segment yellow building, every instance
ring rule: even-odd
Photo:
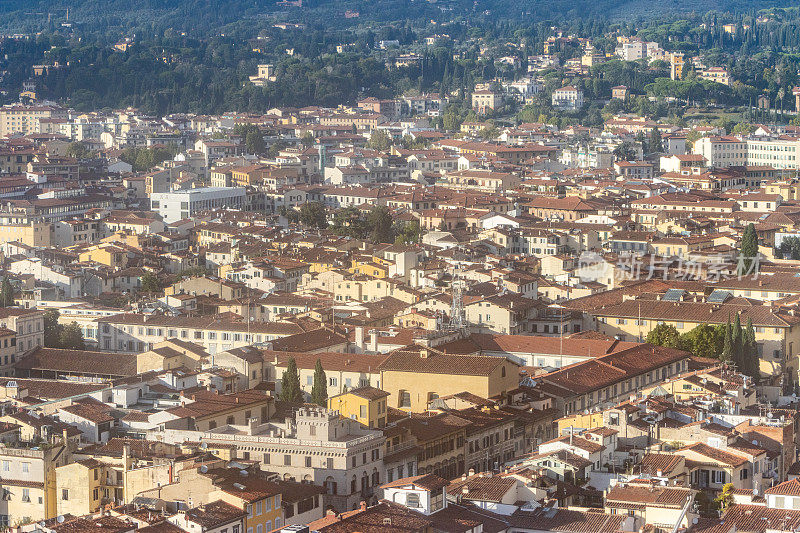
[[[206,351],[198,345],[177,339],[171,339],[155,344],[149,351],[137,354],[137,373],[152,371],[168,370],[183,367],[193,370],[199,367],[208,355]]]
[[[798,382],[798,350],[800,346],[800,324],[795,316],[787,312],[767,306],[724,303],[720,304],[691,301],[631,300],[592,311],[596,321],[598,331],[610,336],[629,341],[640,341],[646,338],[647,334],[658,325],[663,323],[675,327],[679,333],[685,333],[702,324],[718,325],[726,323],[738,314],[743,325],[752,319],[760,357],[760,369],[763,376],[779,376],[783,370],[794,384]]]
[[[117,470],[95,459],[86,459],[56,468],[56,482],[57,514],[62,515],[70,514],[80,516],[96,512],[107,503],[121,502],[123,497],[122,479]]]
[[[389,278],[389,265],[384,263],[386,262],[372,257],[367,259],[353,259],[351,268],[349,269],[350,273],[367,275],[376,278]]]
[[[670,71],[672,80],[679,80],[683,79],[684,56],[683,53],[671,53],[670,56]]]
[[[10,526],[57,517],[56,488],[56,467],[69,461],[71,456],[67,448],[61,445],[38,448],[18,448],[6,447],[0,448],[0,467],[2,474],[0,481],[0,488],[6,495],[0,502],[0,515],[5,515]]]
[[[91,246],[80,252],[78,257],[81,262],[93,261],[113,268],[125,268],[127,265],[127,254],[124,249],[112,243],[104,243],[99,245]]]
[[[38,247],[51,247],[53,240],[53,225],[49,223],[37,222],[24,215],[5,214],[0,217],[0,242],[12,242],[17,241],[29,246]]]
[[[209,500],[213,501],[218,499],[247,512],[245,520],[245,533],[266,533],[282,526],[284,518],[282,509],[280,488],[275,484],[267,481],[257,473],[244,475],[237,469],[226,469],[211,470],[207,473],[216,489],[209,493]]]
[[[371,429],[385,427],[387,419],[387,398],[390,394],[372,386],[364,386],[344,392],[328,399],[328,408],[339,411],[342,416],[353,419]]]
[[[499,398],[519,386],[519,365],[503,357],[447,354],[434,349],[416,345],[412,345],[392,352],[378,367],[381,375],[381,388],[392,396],[392,406],[406,411],[419,412],[427,410],[429,402],[440,397],[464,392],[468,392],[483,398],[492,399]]]

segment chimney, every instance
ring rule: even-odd
[[[357,326],[355,329],[355,344],[359,349],[364,350],[365,349],[364,336],[364,326]]]
[[[419,351],[420,358],[426,359],[429,357],[429,353],[428,349],[424,348]]]
[[[465,484],[462,488],[462,494],[466,495],[469,494],[469,489],[468,485]]]

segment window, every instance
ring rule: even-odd
[[[362,418],[366,418],[367,416],[367,406],[365,405],[361,405],[360,408],[360,417]]]
[[[30,502],[30,490],[27,488],[23,488],[22,491],[22,501],[25,502]],[[97,489],[95,489],[95,500],[96,499]]]
[[[30,462],[24,462],[21,464],[22,468],[22,473],[29,473],[30,469]]]
[[[312,466],[312,459],[310,456],[306,456],[305,459],[305,466],[309,468]]]
[[[332,377],[330,378],[329,379],[329,385],[332,386],[337,386],[337,378],[333,377]]]
[[[420,508],[420,499],[419,494],[415,493],[409,493],[407,496],[406,503],[407,507],[412,508]]]
[[[399,394],[399,407],[411,407],[411,399],[410,392],[405,390],[401,390]]]
[[[287,454],[285,454],[284,457],[284,465],[287,466],[291,466],[291,455]]]
[[[255,507],[255,514],[256,516],[260,516],[262,513],[262,502],[258,501],[260,502],[256,502]]]
[[[62,489],[62,500],[66,501],[69,500],[69,490],[67,489]]]
[[[308,374],[306,381],[309,386],[313,385],[313,376],[309,375]]]
[[[250,504],[248,504],[247,507],[247,514],[249,518],[252,518],[253,516],[253,506]]]
[[[725,472],[723,471],[714,470],[713,472],[712,470],[712,483],[717,484],[724,484],[725,482]]]
[[[263,525],[261,524],[257,524],[256,529],[256,533],[262,533],[263,531]]]

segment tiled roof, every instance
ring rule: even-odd
[[[51,348],[37,347],[20,359],[17,364],[17,369],[28,370],[44,370],[69,373],[116,376],[131,376],[137,373],[136,355],[78,350],[66,350]]]
[[[207,529],[214,528],[229,523],[246,515],[245,511],[220,500],[218,500],[199,507],[187,510],[185,513],[186,519],[196,523]]]
[[[407,477],[399,479],[381,486],[382,489],[403,487],[412,485],[429,491],[433,491],[448,486],[449,482],[445,479],[435,475],[436,474],[426,474],[422,475]]]
[[[625,485],[619,484],[609,490],[606,496],[606,501],[623,502],[623,506],[626,502],[637,504],[643,504],[664,507],[673,507],[682,508],[688,498],[692,495],[693,491],[687,488],[669,487],[639,484],[629,484]]]
[[[461,478],[451,481],[447,488],[448,494],[457,495],[461,495],[463,499],[497,502],[502,501],[503,497],[516,486],[518,482],[515,478],[495,476],[484,476],[480,474],[469,476],[465,479]]]
[[[507,364],[517,366],[501,357],[464,355],[447,355],[435,349],[412,345],[391,352],[388,356],[379,366],[379,370],[384,371],[414,372],[421,373],[468,375],[488,375],[494,372],[500,365]]]
[[[358,510],[344,515],[341,519],[335,518],[331,521],[324,519],[307,524],[314,530],[324,533],[351,533],[355,532],[364,533],[423,533],[431,530],[432,523],[431,519],[420,513],[411,510],[401,505],[386,501],[382,501],[376,505],[363,510]]]
[[[766,490],[765,494],[783,495],[790,496],[800,496],[800,480],[796,479],[789,480],[779,484]]]

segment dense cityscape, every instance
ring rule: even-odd
[[[279,0],[127,0],[8,0],[0,12],[0,530],[33,533],[787,533],[800,529],[800,8],[785,1],[705,0],[699,2],[487,0]]]

